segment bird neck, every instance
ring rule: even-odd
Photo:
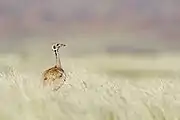
[[[61,68],[62,67],[60,57],[59,53],[57,51],[56,56],[56,67],[60,67]]]

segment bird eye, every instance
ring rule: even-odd
[[[53,45],[53,49],[56,49],[55,45],[54,47]]]
[[[59,46],[59,43],[55,44],[58,46]]]

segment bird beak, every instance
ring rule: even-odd
[[[67,45],[63,44],[61,45],[64,47]]]

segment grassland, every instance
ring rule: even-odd
[[[176,120],[180,119],[180,86],[179,88],[180,59],[179,55],[173,55],[163,54],[154,56],[144,55],[98,55],[70,58],[71,57],[62,58],[64,68],[69,76],[65,84],[60,91],[56,92],[49,91],[49,88],[43,89],[40,84],[41,72],[52,65],[54,61],[50,56],[48,60],[46,57],[32,56],[24,57],[17,55],[1,55],[0,64],[1,62],[0,91],[1,98],[0,103],[0,119],[3,120]]]

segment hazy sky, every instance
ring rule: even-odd
[[[159,40],[168,41],[175,41],[179,43],[180,33],[180,0],[91,0],[87,1],[83,0],[0,0],[0,35],[1,41],[7,42],[7,40],[16,41],[20,41],[24,40],[24,37],[30,37],[39,36],[41,37],[49,35],[53,36],[58,35],[63,32],[72,31],[78,31],[85,32],[89,34],[94,31],[97,34],[103,31],[108,30],[111,32],[122,30],[130,31],[135,33],[140,31],[142,35],[146,36],[144,41],[151,40],[157,41]],[[150,39],[151,37],[157,39]],[[151,36],[149,39],[148,35]],[[173,42],[170,43],[173,44]]]

